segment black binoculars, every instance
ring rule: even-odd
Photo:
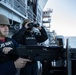
[[[38,23],[34,23],[32,22],[28,24],[29,28],[35,27],[39,27],[41,25]]]

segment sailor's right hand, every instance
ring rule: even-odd
[[[31,22],[27,22],[24,26],[27,30],[29,28],[28,24]]]
[[[24,26],[26,29],[30,28],[29,24],[34,22],[32,20],[31,22],[27,22]]]
[[[31,62],[31,60],[22,58],[19,58],[14,62],[15,68],[22,68],[28,63],[26,62]]]

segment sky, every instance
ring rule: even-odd
[[[47,1],[45,8],[44,6],[44,10],[46,10],[50,8],[51,9],[53,9],[53,12],[51,14],[51,30],[50,28],[51,32],[53,30],[56,30],[54,31],[58,34],[56,35],[70,36],[76,36],[76,27],[75,29],[76,25],[76,0],[48,0],[48,3]]]

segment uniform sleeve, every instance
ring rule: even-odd
[[[13,38],[12,40],[14,44],[14,46],[15,48],[19,46],[19,42],[18,44]]]
[[[4,53],[2,52],[2,48],[0,48],[0,58]]]
[[[25,27],[22,27],[19,31],[12,36],[13,39],[17,42],[21,43],[21,39],[22,39],[26,29]]]
[[[42,26],[42,29],[40,30],[41,34],[40,36],[36,36],[37,43],[38,42],[43,42],[47,40],[48,38],[46,31]]]
[[[11,61],[12,62],[8,62],[0,65],[0,75],[15,75],[17,71],[13,62]]]

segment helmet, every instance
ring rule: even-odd
[[[0,15],[0,26],[1,24],[4,25],[10,25],[9,19],[5,16],[1,14]]]
[[[22,24],[23,27],[26,23],[31,22],[31,20],[29,19],[25,19]]]

